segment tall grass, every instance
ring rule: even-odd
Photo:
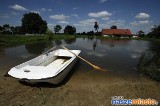
[[[152,79],[158,81],[156,82],[160,82],[160,50],[147,50],[141,57],[138,65],[138,69],[139,69],[141,73],[151,78]]]

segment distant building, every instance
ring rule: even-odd
[[[102,36],[106,36],[115,37],[132,37],[132,34],[130,30],[128,29],[102,29]]]
[[[140,36],[136,35],[133,35],[133,38],[138,38]]]
[[[1,33],[6,34],[12,35],[13,33],[12,29],[10,28],[12,27],[5,27],[3,32]]]

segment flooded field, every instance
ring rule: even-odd
[[[23,45],[9,46],[5,47],[1,46],[0,49],[0,105],[4,106],[7,105],[25,105],[23,106],[32,105],[37,105],[35,106],[44,105],[50,106],[55,105],[61,106],[63,105],[68,106],[83,105],[110,106],[111,104],[111,96],[123,96],[128,99],[147,98],[151,98],[155,99],[160,102],[160,85],[154,81],[140,74],[137,68],[139,60],[141,56],[146,50],[154,48],[158,49],[160,47],[160,43],[153,42],[149,41],[129,40],[116,40],[94,39],[88,39],[76,38],[78,39],[65,40],[61,40],[46,42],[40,42]],[[62,84],[58,85],[43,84],[37,85],[31,85],[20,83],[17,80],[10,77],[4,77],[3,75],[11,69],[14,66],[31,59],[37,56],[46,51],[56,45],[55,49],[59,49],[63,45],[69,49],[77,49],[82,51],[80,55],[82,57],[94,64],[99,66],[109,71],[103,72],[97,70],[93,70],[92,67],[81,60],[78,61],[67,77]]]

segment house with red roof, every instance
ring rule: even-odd
[[[130,30],[128,29],[102,29],[102,36],[106,36],[115,37],[132,37],[133,36]]]

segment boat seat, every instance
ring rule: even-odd
[[[53,68],[53,67],[57,69],[61,67],[62,64],[63,66],[64,60],[62,59],[56,59],[56,60],[52,62],[48,65],[47,64],[46,68]]]

